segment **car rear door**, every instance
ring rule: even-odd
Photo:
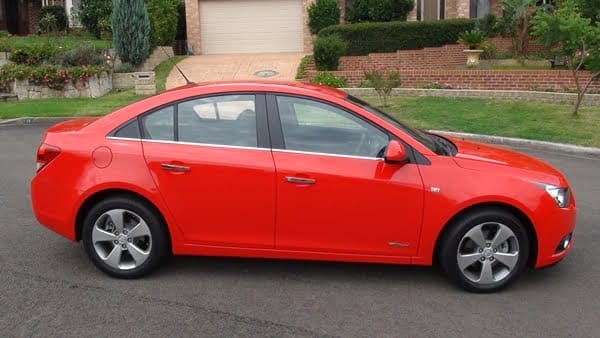
[[[182,231],[188,244],[265,248],[274,248],[275,172],[267,132],[265,102],[264,94],[233,93],[224,95],[208,96],[196,98],[163,107],[141,117],[140,121],[143,135],[143,150],[147,164],[160,192]]]
[[[409,256],[416,253],[423,211],[423,184],[416,164],[388,164],[382,159],[390,137],[388,133],[347,109],[311,98],[281,95],[273,95],[267,97],[273,154],[277,172],[277,215],[275,245],[277,249],[360,254]]]

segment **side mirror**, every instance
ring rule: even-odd
[[[389,144],[388,144],[385,156],[385,162],[387,163],[402,164],[408,162],[408,155],[406,149],[402,143],[396,140],[390,140]]]

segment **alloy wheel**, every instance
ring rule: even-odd
[[[100,215],[96,220],[93,227],[91,236],[94,249],[99,258],[109,266],[114,269],[123,270],[129,270],[141,266],[148,258],[152,249],[152,237],[150,229],[147,223],[137,214],[129,210],[123,209],[111,209]]]
[[[477,225],[471,228],[462,238],[458,246],[457,255],[457,261],[460,272],[470,281],[481,285],[485,285],[499,282],[507,278],[516,267],[519,260],[519,242],[514,232],[507,226],[501,223],[495,222],[485,222]]]

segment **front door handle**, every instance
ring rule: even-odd
[[[190,171],[190,167],[186,166],[170,164],[162,163],[160,167],[164,170],[175,172],[186,172]]]
[[[285,178],[287,182],[295,184],[304,184],[309,185],[317,183],[315,179],[297,177],[287,176]]]

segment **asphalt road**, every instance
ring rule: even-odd
[[[550,162],[566,173],[575,189],[579,210],[574,249],[563,262],[551,268],[529,272],[504,292],[488,295],[476,295],[463,292],[452,285],[435,269],[422,267],[189,257],[173,258],[167,267],[144,279],[131,281],[112,279],[99,272],[88,260],[80,244],[68,241],[39,225],[32,215],[27,184],[34,171],[34,154],[45,126],[0,126],[0,336],[266,336],[280,337],[291,336],[403,336],[410,337],[433,336],[600,337],[600,160],[568,156],[546,152],[526,151]]]

